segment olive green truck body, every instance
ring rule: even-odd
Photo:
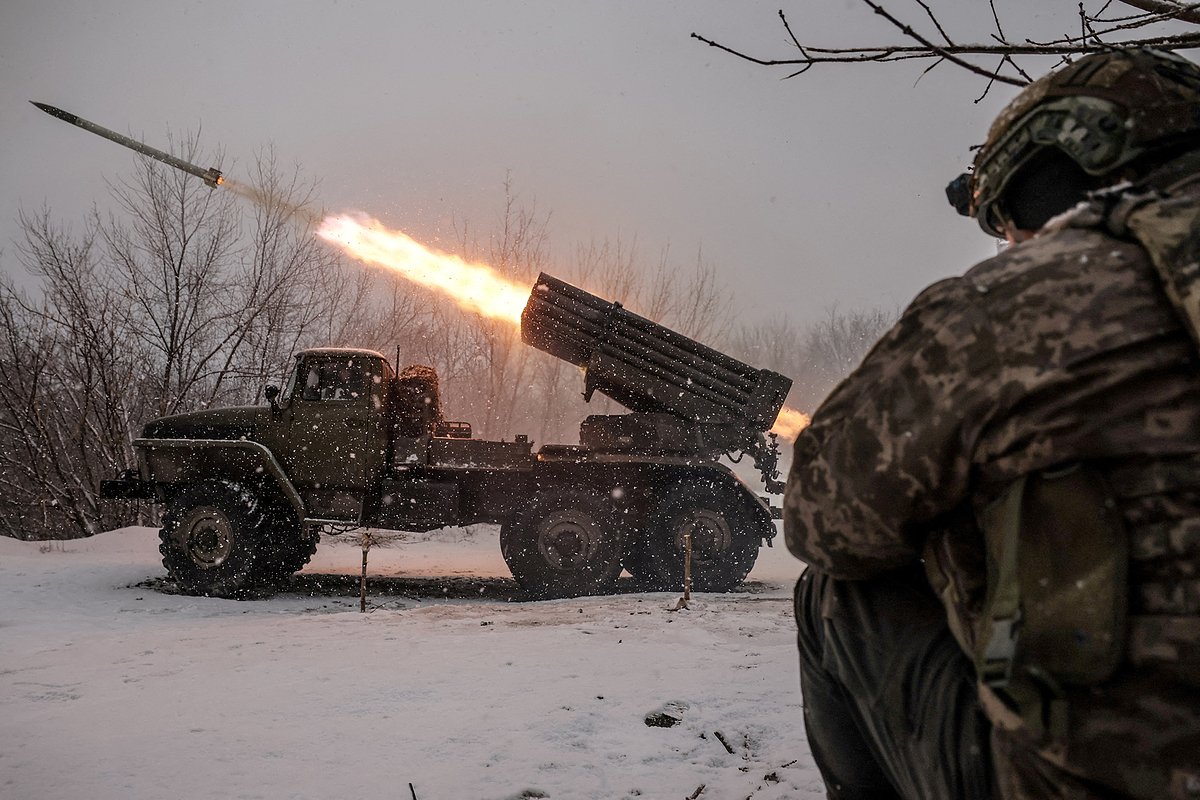
[[[279,587],[312,556],[320,534],[362,527],[410,532],[478,523],[500,523],[502,552],[518,583],[532,596],[549,597],[609,592],[623,568],[648,589],[680,588],[687,558],[696,590],[726,591],[740,584],[775,531],[771,506],[719,460],[722,455],[748,454],[756,461],[768,491],[779,491],[776,443],[765,438],[791,383],[778,374],[753,368],[548,275],[539,276],[521,321],[524,342],[584,368],[586,397],[599,390],[631,410],[629,414],[589,416],[580,427],[580,444],[533,446],[524,436],[502,442],[472,438],[470,424],[444,420],[434,371],[414,366],[398,374],[381,354],[363,349],[319,348],[302,351],[284,388],[268,387],[269,406],[209,409],[150,421],[134,443],[138,466],[101,487],[106,498],[144,498],[165,505],[160,549],[170,577],[187,593],[238,597]]]

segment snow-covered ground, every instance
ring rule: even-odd
[[[763,551],[743,593],[694,595],[690,610],[671,611],[680,594],[632,593],[559,601],[521,602],[499,553],[495,527],[437,532],[370,552],[371,609],[359,614],[356,579],[362,554],[352,541],[327,538],[290,591],[265,600],[233,601],[171,595],[158,560],[156,530],[134,528],[67,543],[27,543],[0,537],[0,793],[4,800],[68,798],[385,798],[431,800],[534,798],[757,800],[823,796],[823,787],[804,738],[789,591],[801,568],[781,545]],[[643,720],[663,708],[681,709],[674,727],[649,727]]]

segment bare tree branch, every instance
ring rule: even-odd
[[[1032,81],[1031,75],[1018,63],[1017,58],[1029,56],[1056,56],[1065,59],[1114,48],[1153,47],[1166,50],[1200,48],[1200,30],[1177,30],[1139,38],[1129,37],[1130,32],[1165,23],[1182,24],[1200,24],[1200,3],[1182,3],[1171,0],[1106,0],[1097,14],[1089,14],[1082,2],[1078,8],[1080,33],[1066,33],[1049,41],[1010,40],[995,0],[988,0],[994,30],[986,43],[967,43],[954,39],[941,23],[928,0],[916,0],[944,43],[937,43],[902,21],[877,0],[861,0],[873,12],[888,21],[909,43],[902,42],[856,47],[827,47],[802,43],[783,10],[778,13],[791,44],[799,55],[785,58],[769,58],[727,45],[696,33],[692,38],[752,63],[768,67],[792,67],[792,71],[783,77],[791,78],[807,72],[817,64],[840,63],[886,63],[909,60],[929,60],[922,76],[945,60],[988,81],[984,96],[996,81],[1020,87]],[[1140,9],[1140,13],[1118,18],[1101,18],[1115,1]],[[998,57],[1000,61],[994,69],[973,62],[976,57]]]
[[[1165,18],[1176,19],[1180,21],[1196,24],[1200,24],[1200,4],[1193,3],[1189,4],[1183,4],[1166,0],[1117,0],[1124,4]]]
[[[916,0],[925,12],[940,34],[945,41],[946,45],[951,46],[955,44],[943,28],[940,22],[929,5],[923,0]],[[999,23],[997,19],[997,27],[999,27]]]
[[[988,78],[989,82],[998,81],[1019,86],[1024,85],[1023,81],[1000,75],[998,71],[1000,67],[993,71],[989,71],[978,66],[949,52],[945,48],[939,47],[896,18],[881,5],[871,0],[863,0],[876,14],[881,16],[898,28],[902,33],[948,61],[973,73]]]

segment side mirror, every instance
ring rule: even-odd
[[[276,401],[280,393],[279,387],[274,385],[267,385],[264,390],[264,394],[270,405],[272,410],[277,412],[279,408]]]

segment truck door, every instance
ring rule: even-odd
[[[298,489],[365,491],[371,488],[382,468],[386,443],[386,429],[384,423],[385,364],[380,358],[359,353],[338,354],[324,353],[317,355],[307,355],[299,361],[290,389],[291,395],[284,411],[286,435],[281,448],[285,469]]]

